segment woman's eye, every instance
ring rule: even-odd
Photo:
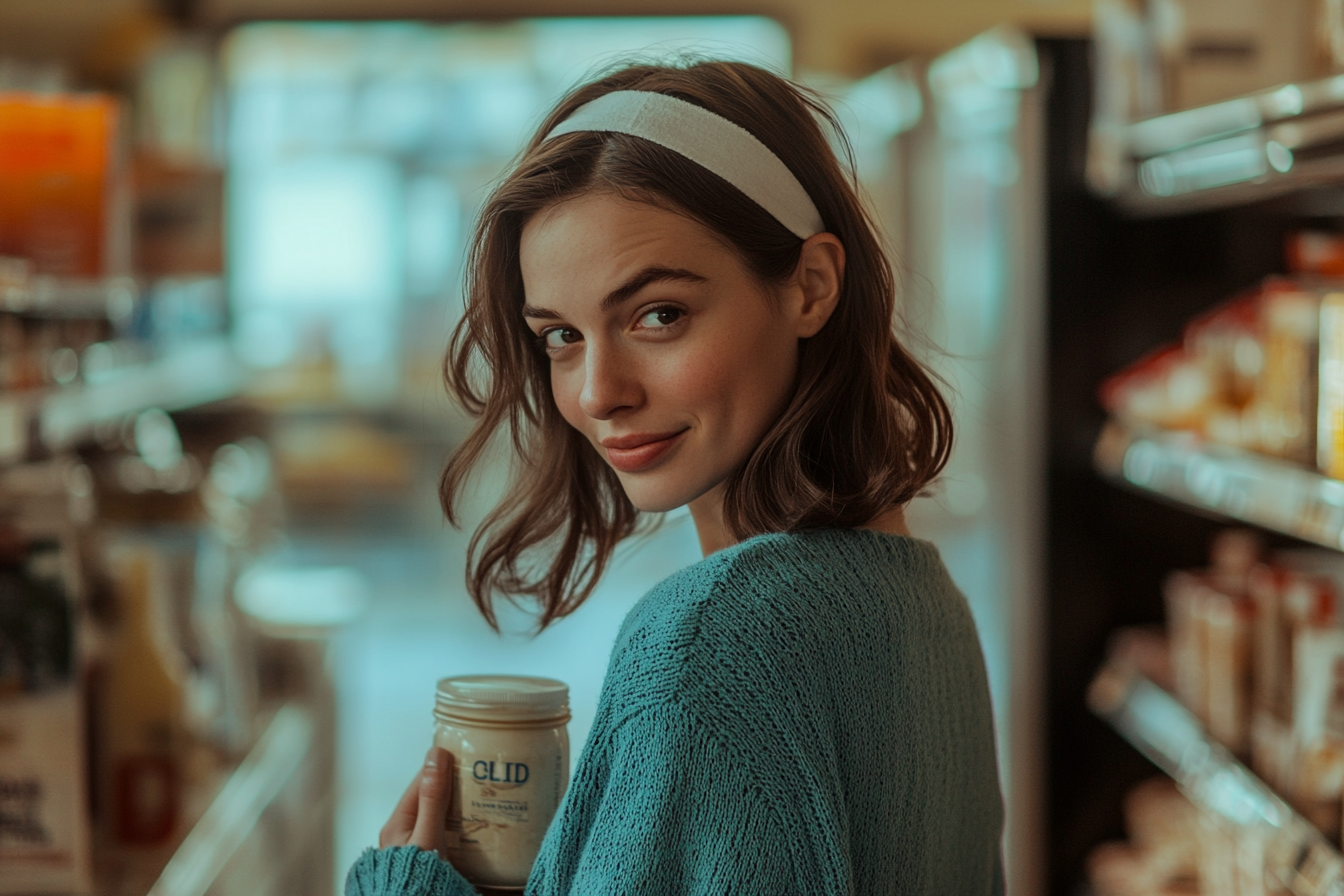
[[[668,327],[675,323],[683,317],[684,312],[676,308],[666,307],[652,310],[642,315],[639,321],[640,326],[652,329]]]
[[[581,334],[571,328],[557,327],[544,331],[540,337],[546,349],[558,349],[581,340]]]

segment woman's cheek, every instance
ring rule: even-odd
[[[716,402],[731,392],[737,385],[738,376],[751,361],[732,340],[697,338],[689,338],[672,343],[672,350],[662,354],[656,372],[647,379],[648,386],[688,408],[702,400]]]
[[[586,426],[590,421],[580,407],[580,397],[583,384],[582,377],[553,367],[551,373],[551,389],[554,403],[564,419],[573,427],[581,433],[588,434]]]

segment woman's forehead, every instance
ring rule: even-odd
[[[528,305],[549,305],[556,302],[598,301],[649,268],[687,271],[708,279],[721,264],[736,260],[707,228],[685,215],[646,203],[635,202],[610,193],[589,194],[555,204],[534,216],[523,228],[520,245],[520,263]]]

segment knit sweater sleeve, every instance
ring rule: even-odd
[[[641,708],[616,726],[603,749],[577,771],[574,796],[548,836],[528,887],[529,896],[571,896],[600,893],[610,896],[705,896],[730,892],[780,895],[821,892],[820,879],[802,845],[790,842],[780,821],[780,801],[759,782],[751,757],[736,754],[687,708],[674,701]]]
[[[777,896],[822,892],[826,886],[802,844],[789,842],[780,819],[780,800],[761,785],[750,757],[737,756],[685,707],[672,703],[638,710],[615,727],[610,737],[581,763],[563,807],[547,836],[527,888],[527,896],[704,896],[726,892],[767,893]],[[476,892],[450,864],[413,846],[366,851],[349,871],[345,896],[475,896]]]
[[[347,874],[344,896],[478,896],[477,892],[456,869],[433,853],[411,846],[366,849]]]

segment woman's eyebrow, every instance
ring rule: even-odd
[[[608,311],[632,297],[654,282],[675,281],[696,283],[707,281],[706,277],[686,269],[650,265],[632,277],[604,297],[599,306],[602,311]],[[521,310],[523,317],[541,320],[563,320],[563,315],[550,309],[525,304]]]
[[[705,282],[708,278],[685,269],[656,266],[649,266],[609,293],[600,304],[600,310],[605,311],[610,310],[627,300],[652,283],[667,281],[693,282]]]

